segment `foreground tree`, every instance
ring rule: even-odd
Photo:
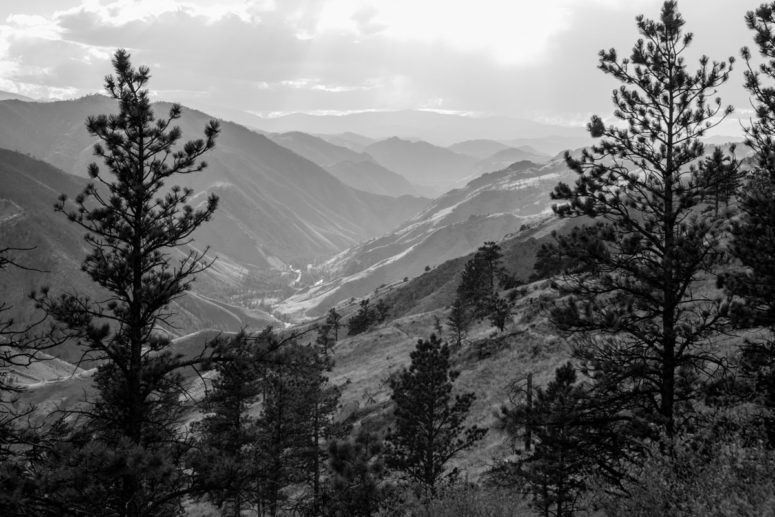
[[[82,358],[98,361],[99,367],[94,379],[98,395],[85,414],[88,420],[79,436],[91,444],[76,444],[71,459],[55,458],[62,468],[72,468],[56,489],[67,494],[68,483],[87,483],[89,490],[72,489],[82,496],[59,502],[89,515],[94,504],[103,505],[100,515],[141,516],[178,514],[187,483],[182,460],[188,448],[178,432],[181,370],[201,359],[184,358],[170,349],[170,339],[156,331],[170,316],[169,304],[189,289],[195,275],[210,266],[203,253],[187,245],[195,229],[212,217],[218,202],[213,194],[197,209],[189,205],[193,193],[190,189],[164,185],[176,175],[200,172],[206,165],[198,159],[213,147],[220,128],[214,120],[204,130],[204,139],[190,141],[178,147],[181,131],[174,123],[181,115],[180,105],[174,104],[165,118],[155,119],[146,87],[150,77],[148,67],[132,68],[128,52],[119,49],[113,58],[114,76],[107,76],[105,84],[108,94],[118,102],[119,114],[89,117],[86,124],[88,132],[99,140],[93,150],[109,170],[107,176],[95,163],[88,166],[91,182],[75,200],[74,206],[62,195],[55,209],[86,230],[85,243],[91,250],[81,267],[109,296],[99,301],[72,293],[54,297],[45,292],[37,297],[38,304],[59,321],[84,350]],[[175,259],[170,252],[179,249],[183,258]]]
[[[243,510],[252,509],[255,489],[256,467],[251,458],[250,452],[256,440],[256,421],[248,412],[249,407],[258,399],[260,392],[259,378],[260,354],[267,346],[265,334],[261,334],[258,339],[252,339],[243,332],[233,338],[216,344],[223,349],[222,354],[229,357],[228,361],[219,362],[216,366],[217,375],[203,401],[202,407],[208,413],[201,421],[194,424],[194,430],[200,437],[196,450],[191,456],[190,463],[195,473],[195,485],[212,502],[221,509],[224,515],[241,516]]]
[[[483,437],[487,430],[474,426],[465,427],[464,422],[475,399],[473,392],[453,396],[452,390],[459,373],[451,369],[449,347],[433,335],[428,340],[418,340],[416,348],[411,354],[411,365],[390,382],[395,410],[395,423],[387,437],[387,462],[389,467],[398,471],[408,479],[433,494],[442,480],[453,478],[457,473],[456,469],[448,470],[447,464],[456,454],[470,447]]]
[[[683,56],[693,37],[683,31],[684,22],[674,1],[666,1],[656,22],[639,16],[636,23],[641,35],[629,59],[619,59],[615,50],[600,52],[600,69],[623,83],[613,94],[616,117],[624,124],[607,126],[595,115],[588,126],[591,135],[602,142],[576,156],[566,152],[566,164],[580,175],[573,188],[561,183],[554,190],[555,212],[562,217],[586,216],[596,219],[594,247],[572,241],[575,234],[557,237],[560,249],[579,264],[578,273],[564,276],[559,287],[570,295],[558,303],[551,317],[558,327],[575,335],[575,353],[596,383],[597,393],[623,405],[634,421],[653,423],[668,435],[674,434],[693,399],[702,376],[712,372],[721,359],[706,345],[722,324],[722,303],[699,288],[722,257],[718,241],[725,221],[715,216],[711,208],[702,206],[702,199],[712,194],[692,163],[705,154],[700,137],[732,111],[731,107],[723,108],[719,99],[708,105],[717,88],[727,80],[731,63],[711,63],[703,56],[695,73],[688,70]]]
[[[503,408],[500,416],[501,424],[515,442],[528,432],[535,446],[521,452],[521,457],[517,462],[503,461],[495,465],[489,476],[498,484],[510,487],[522,487],[533,495],[533,505],[545,516],[565,517],[574,515],[580,508],[581,497],[594,474],[609,475],[616,470],[615,458],[624,444],[606,408],[599,407],[590,393],[590,385],[578,382],[576,370],[570,362],[555,370],[555,378],[544,388],[538,388],[526,398],[514,398],[514,404]]]
[[[751,64],[752,56],[747,48],[743,49],[743,56],[748,65],[745,85],[752,97],[757,115],[751,126],[746,128],[746,144],[754,150],[755,165],[739,198],[740,219],[732,226],[731,252],[744,268],[727,275],[724,279],[727,290],[736,296],[736,302],[733,306],[733,317],[737,324],[745,327],[760,326],[769,328],[769,334],[762,339],[747,342],[743,352],[743,369],[752,377],[757,400],[770,411],[766,424],[770,445],[775,447],[775,324],[775,162],[773,158],[775,154],[775,92],[775,35],[772,30],[775,23],[775,3],[768,3],[746,14],[747,26],[754,31],[754,38],[760,53],[766,60],[756,71]]]
[[[29,417],[34,408],[21,406],[17,401],[23,389],[17,382],[16,371],[25,369],[39,359],[42,351],[60,344],[52,335],[38,331],[41,320],[19,325],[13,318],[6,317],[13,307],[4,300],[0,300],[0,515],[13,516],[26,514],[40,508],[37,504],[37,490],[30,467],[30,453],[41,437],[40,429],[32,424]],[[4,247],[0,249],[0,272],[9,269],[29,269],[15,259],[16,252],[31,251],[27,249]]]

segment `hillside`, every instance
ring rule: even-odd
[[[319,166],[255,132],[233,123],[224,122],[215,150],[207,155],[208,169],[201,173],[175,179],[182,185],[191,187],[202,196],[212,192],[221,196],[221,203],[213,221],[195,235],[199,245],[211,245],[216,253],[260,270],[271,268],[288,270],[287,264],[303,264],[328,257],[349,246],[389,231],[425,205],[425,201],[408,197],[396,198],[375,195],[350,188]],[[72,101],[41,103],[0,101],[0,146],[30,154],[74,174],[85,175],[86,167],[92,160],[92,140],[84,129],[86,116],[116,111],[116,104],[104,97],[95,95]],[[210,116],[195,110],[185,109],[179,123],[185,138],[199,138]],[[169,108],[169,104],[155,104],[157,115],[162,115]]]
[[[544,165],[527,162],[520,162],[500,171],[486,174],[470,182],[463,188],[451,191],[436,200],[426,209],[390,234],[347,250],[315,269],[321,280],[316,285],[285,300],[279,307],[281,311],[299,316],[318,314],[330,306],[348,298],[362,296],[383,284],[392,284],[421,274],[427,266],[437,265],[445,261],[466,255],[488,240],[500,240],[507,234],[516,232],[521,226],[545,217],[550,205],[549,193],[559,181],[570,181],[573,176],[562,160],[556,160]]]
[[[88,251],[83,242],[84,231],[53,210],[53,204],[60,192],[75,196],[83,187],[85,180],[65,173],[45,163],[11,151],[0,149],[0,241],[5,246],[21,249],[14,254],[15,261],[30,269],[10,268],[0,272],[0,290],[3,294],[3,300],[14,308],[5,315],[14,318],[20,323],[34,321],[37,317],[28,296],[30,292],[48,286],[53,294],[74,290],[90,296],[100,295],[94,284],[80,269],[80,264]],[[210,328],[225,330],[238,330],[243,327],[259,328],[278,321],[262,311],[245,309],[210,298],[242,288],[244,272],[240,266],[221,258],[208,270],[199,275],[194,285],[195,291],[180,299],[173,307],[176,316],[170,320],[168,330],[174,335],[185,334],[195,329]],[[66,359],[73,359],[72,348],[65,346],[57,355]],[[197,293],[208,292],[208,297]]]

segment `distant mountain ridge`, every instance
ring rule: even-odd
[[[249,125],[264,131],[280,133],[291,131],[301,131],[306,133],[335,135],[345,133],[353,133],[373,139],[383,139],[395,136],[403,138],[417,138],[425,140],[436,145],[447,146],[470,139],[473,134],[478,138],[504,141],[519,138],[530,138],[554,136],[562,138],[587,139],[586,130],[580,127],[570,127],[546,124],[530,120],[505,117],[474,116],[465,114],[443,113],[427,110],[380,111],[375,110],[339,115],[318,115],[295,113],[277,117],[255,117]],[[557,148],[551,155],[561,150]]]

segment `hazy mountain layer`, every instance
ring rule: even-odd
[[[515,148],[507,148],[497,152],[483,159],[476,164],[476,170],[482,173],[490,171],[499,170],[507,167],[513,163],[521,161],[528,161],[536,163],[546,163],[552,158],[548,155],[532,151],[529,146]]]
[[[353,133],[374,139],[382,139],[394,136],[405,138],[419,138],[437,145],[445,146],[470,139],[475,135],[479,139],[486,139],[504,141],[517,138],[551,137],[550,139],[570,137],[579,138],[586,138],[586,133],[583,127],[569,127],[545,124],[529,120],[504,117],[481,117],[430,111],[405,110],[403,111],[370,111],[341,115],[315,115],[296,113],[278,117],[266,118],[256,117],[248,123],[252,126],[265,131],[274,132],[301,131],[307,133],[340,135],[344,133]],[[561,146],[553,154],[565,147]]]
[[[176,183],[191,187],[203,196],[210,192],[218,193],[222,199],[214,220],[195,235],[200,245],[211,245],[218,254],[226,255],[239,262],[261,268],[283,267],[283,263],[306,263],[313,260],[326,258],[347,247],[390,230],[423,207],[426,201],[407,197],[399,199],[371,194],[350,188],[319,166],[262,136],[237,124],[224,122],[216,148],[205,157],[210,167],[201,173],[175,179]],[[86,116],[116,111],[116,104],[103,96],[92,96],[72,101],[40,103],[0,101],[0,146],[28,153],[71,173],[84,175],[92,156],[93,140],[84,129]],[[200,138],[210,116],[194,110],[184,109],[183,117],[179,122],[185,139]],[[157,117],[164,115],[170,105],[156,104]]]
[[[436,146],[423,141],[410,141],[394,137],[370,145],[364,149],[370,155],[380,164],[400,174],[415,184],[434,187],[442,192],[457,185],[460,181],[474,173],[476,160],[469,156],[456,153],[446,148]]]
[[[419,195],[419,189],[411,184],[406,178],[376,163],[371,156],[363,152],[357,152],[345,147],[334,144],[322,138],[299,132],[290,132],[276,135],[268,135],[273,141],[324,168],[345,184],[356,189],[375,194],[398,197],[404,195]]]
[[[459,142],[447,147],[454,152],[470,156],[482,160],[500,151],[506,150],[512,147],[499,141],[483,139],[475,139]]]

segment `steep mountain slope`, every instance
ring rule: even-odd
[[[415,142],[394,137],[367,146],[364,150],[380,164],[404,176],[411,182],[419,185],[435,187],[442,191],[452,187],[459,181],[473,173],[475,169],[475,159],[422,141]]]
[[[321,278],[316,285],[291,297],[281,304],[280,311],[298,315],[314,315],[347,298],[362,296],[383,284],[393,284],[405,277],[413,277],[423,272],[425,268],[468,254],[487,240],[499,240],[505,235],[517,231],[520,227],[546,215],[550,205],[549,193],[559,181],[571,181],[574,175],[560,159],[545,165],[519,161],[506,169],[484,175],[468,183],[464,188],[451,191],[436,200],[425,210],[390,234],[345,251],[320,266],[317,272]]]
[[[83,240],[84,231],[53,210],[53,205],[60,192],[73,196],[82,190],[85,180],[62,172],[45,163],[11,151],[0,149],[0,246],[20,249],[13,254],[16,261],[29,269],[9,268],[0,272],[0,291],[3,301],[14,307],[3,317],[13,317],[20,324],[36,321],[38,315],[27,295],[32,291],[47,285],[53,294],[74,291],[94,297],[102,294],[80,268],[80,264],[88,251]],[[214,328],[224,330],[238,330],[244,326],[255,328],[278,323],[274,317],[257,310],[249,310],[209,298],[240,287],[243,280],[243,268],[222,258],[210,269],[200,274],[194,285],[195,292],[181,298],[172,309],[176,314],[167,330],[175,336],[203,328]],[[72,348],[66,347],[56,355],[72,361],[74,352]],[[210,293],[207,298],[195,291]]]
[[[175,179],[182,185],[191,187],[203,196],[211,191],[223,198],[214,220],[195,235],[200,245],[211,245],[217,253],[258,268],[283,267],[283,263],[305,264],[310,261],[328,257],[346,247],[388,231],[425,205],[424,200],[378,196],[347,187],[322,168],[263,136],[233,123],[223,123],[216,149],[206,157],[210,166],[205,172]],[[84,129],[84,120],[90,115],[117,111],[115,103],[103,96],[91,96],[73,101],[46,103],[29,103],[17,101],[0,101],[0,146],[25,152],[51,163],[65,171],[83,175],[91,158],[92,141]],[[210,116],[194,110],[186,109],[179,123],[185,138],[199,138]],[[169,104],[156,104],[157,116],[168,110]]]

